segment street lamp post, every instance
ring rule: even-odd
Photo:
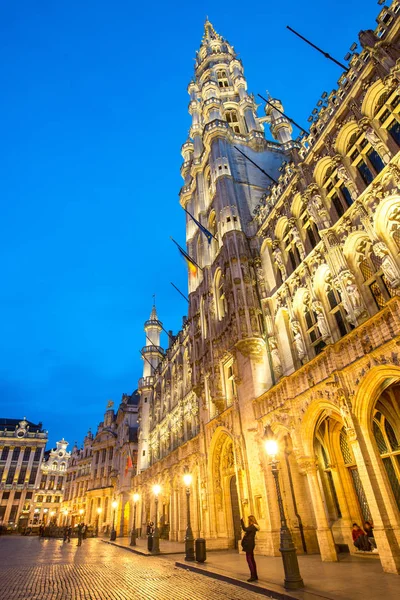
[[[131,538],[130,545],[132,546],[136,546],[136,513],[137,503],[139,499],[139,494],[135,493],[133,496],[134,512],[133,525],[131,533]]]
[[[187,515],[187,525],[185,539],[185,561],[195,561],[194,544],[194,539],[192,530],[191,526],[190,511],[190,486],[192,482],[192,474],[186,473],[183,477],[186,488]]]
[[[110,541],[115,541],[117,536],[116,537],[115,522],[115,517],[116,509],[118,505],[118,503],[115,499],[112,503],[113,514],[112,521],[112,526],[111,530]]]
[[[284,587],[288,589],[296,589],[304,587],[304,583],[300,574],[298,561],[296,551],[290,531],[288,527],[284,510],[279,480],[279,476],[278,463],[280,462],[275,459],[278,451],[278,443],[272,438],[266,440],[265,445],[266,453],[271,457],[271,468],[275,483],[279,508],[281,525],[280,530],[280,551],[282,555],[285,576],[284,581]]]
[[[160,554],[159,541],[160,534],[158,526],[158,497],[161,491],[161,487],[158,485],[153,485],[153,492],[155,496],[155,508],[156,512],[155,517],[155,526],[153,534],[153,539],[152,554]]]
[[[102,512],[102,508],[98,506],[97,511],[96,523],[95,530],[95,536],[98,537],[99,529],[99,519]]]

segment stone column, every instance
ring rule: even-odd
[[[316,525],[317,527],[316,532],[320,550],[322,561],[330,561],[334,562],[338,560],[335,544],[332,533],[325,511],[320,487],[318,482],[317,471],[317,466],[313,457],[302,457],[298,462],[300,467],[306,474],[309,487]]]

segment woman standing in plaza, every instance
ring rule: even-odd
[[[255,541],[256,532],[260,530],[256,519],[254,515],[250,515],[248,518],[248,527],[245,526],[243,519],[241,519],[241,526],[245,534],[241,542],[242,548],[246,554],[246,558],[250,571],[250,579],[247,580],[250,582],[258,580],[257,569],[254,557]]]

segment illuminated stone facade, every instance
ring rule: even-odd
[[[86,493],[88,488],[91,473],[92,447],[93,436],[90,429],[83,441],[83,447],[79,449],[76,443],[72,449],[66,475],[65,488],[59,524],[63,525],[70,524],[73,526],[81,521],[87,522],[86,501]]]
[[[182,329],[165,352],[160,347],[161,324],[154,308],[145,326],[144,372],[139,384],[139,463],[133,489],[141,494],[141,524],[155,517],[153,485],[160,484],[159,518],[170,540],[184,540],[186,521],[186,498],[182,477],[185,470],[192,472],[191,512],[194,535],[207,538],[208,548],[236,547],[240,536],[240,515],[255,514],[261,526],[256,551],[278,556],[280,521],[273,478],[264,449],[266,430],[275,434],[279,443],[280,475],[285,511],[299,552],[320,552],[322,560],[337,561],[337,551],[346,546],[355,553],[351,538],[351,523],[373,520],[381,564],[386,572],[400,572],[400,237],[400,37],[399,2],[380,12],[377,30],[360,32],[359,50],[350,57],[348,72],[340,78],[336,91],[321,96],[307,136],[292,142],[290,122],[279,112],[283,104],[271,98],[264,118],[256,115],[254,98],[247,94],[243,68],[232,47],[207,23],[195,66],[195,76],[189,87],[192,128],[183,149],[181,204],[215,236],[210,243],[188,215],[186,235],[188,252],[202,269],[189,276],[189,314]],[[270,179],[254,167],[235,146],[270,174]],[[268,124],[275,141],[267,141],[263,129]]]
[[[35,494],[35,503],[32,518],[32,525],[46,524],[46,525],[59,523],[62,518],[61,509],[66,480],[66,474],[71,453],[67,451],[68,442],[63,439],[56,443],[56,448],[50,450],[45,452],[43,461],[40,467],[40,478],[38,488]]]
[[[0,526],[17,528],[21,531],[32,525],[35,491],[39,484],[40,476],[40,468],[48,435],[40,423],[35,425],[25,418],[21,420],[15,419],[0,419]]]

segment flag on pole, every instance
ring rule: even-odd
[[[197,274],[197,270],[201,268],[177,242],[171,237],[171,239],[175,244],[178,248],[179,252],[186,262],[189,270],[189,272],[192,276],[196,276]]]
[[[212,239],[216,239],[214,235],[197,220],[190,212],[185,209],[184,208],[185,211],[191,218],[199,228],[201,231],[206,237],[209,244],[211,244]]]
[[[125,475],[127,475],[129,470],[133,467],[133,465],[132,460],[130,455],[128,455],[126,463],[125,471]]]

